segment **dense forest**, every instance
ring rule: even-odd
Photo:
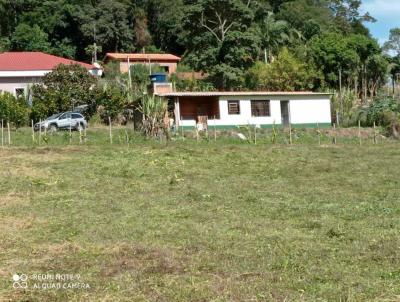
[[[349,116],[355,105],[366,104],[373,100],[390,80],[393,86],[387,94],[394,95],[396,81],[400,72],[400,29],[392,29],[389,40],[382,48],[371,35],[365,24],[376,20],[368,13],[360,14],[361,0],[89,0],[0,0],[0,51],[40,51],[84,61],[101,61],[107,52],[162,52],[180,55],[183,59],[179,67],[179,71],[201,71],[208,75],[207,80],[176,85],[181,89],[264,90],[297,90],[336,91],[333,100],[333,109],[340,112],[342,116]],[[109,71],[108,80],[113,81],[114,73]]]
[[[67,0],[0,0],[0,51],[13,50],[37,50],[75,59],[89,61],[94,58],[94,42],[100,61],[106,52],[167,52],[183,56],[186,68],[207,72],[210,76],[214,85],[219,88],[232,89],[265,87],[289,89],[319,89],[323,87],[337,88],[341,85],[354,88],[360,94],[373,94],[385,78],[391,59],[384,56],[376,40],[372,38],[364,23],[375,21],[369,14],[360,14],[361,0],[125,0],[93,0],[89,1]],[[261,63],[275,63],[265,68]],[[296,77],[293,82],[284,78]],[[287,83],[291,87],[282,87]]]

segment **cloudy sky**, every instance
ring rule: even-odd
[[[378,21],[374,23],[366,23],[366,25],[370,30],[373,36],[378,39],[380,43],[384,43],[388,38],[390,29],[396,27],[400,27],[400,0],[362,0],[362,11],[365,12],[367,11]]]

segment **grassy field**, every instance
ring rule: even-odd
[[[313,136],[292,146],[264,144],[262,136],[257,146],[234,140],[204,141],[197,143],[193,140],[176,140],[166,146],[162,143],[147,141],[131,135],[129,145],[124,144],[124,131],[115,130],[113,146],[108,144],[106,129],[101,135],[88,132],[88,145],[78,145],[76,132],[70,146],[67,133],[59,133],[46,144],[32,146],[29,142],[29,129],[13,134],[14,145],[0,150],[0,301],[400,301],[400,287],[400,143],[395,142],[376,145],[366,142],[359,146],[357,138],[347,138],[348,144],[331,145],[328,136],[320,147]],[[37,275],[69,274],[80,275],[79,283],[87,284],[90,288],[66,289],[44,289],[39,287],[57,281],[32,279]],[[27,274],[28,289],[13,289],[12,274]]]

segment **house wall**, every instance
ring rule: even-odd
[[[40,82],[41,77],[0,77],[0,91],[5,91],[9,92],[14,95],[15,95],[15,89],[18,88],[24,88],[27,93],[27,91],[29,86],[33,85],[32,84]]]
[[[177,63],[171,62],[158,62],[152,61],[151,64],[154,65],[158,65],[161,67],[169,68],[168,69],[168,73],[169,75],[176,72],[177,67]],[[120,62],[120,69],[121,73],[127,73],[128,71],[128,62]],[[144,64],[148,65],[150,63],[146,62],[130,62],[130,64],[131,66],[137,64]]]
[[[301,100],[290,100],[290,117],[291,123],[296,124],[300,124],[319,123],[323,124],[327,123],[331,123],[331,108],[330,99],[326,98],[321,98],[317,99],[313,99],[309,100],[305,99]]]
[[[321,125],[330,125],[331,121],[331,115],[330,100],[328,96],[310,96],[299,96],[281,97],[277,96],[269,97],[258,96],[250,97],[237,96],[233,97],[226,97],[224,96],[219,98],[219,106],[220,118],[215,120],[209,120],[209,125],[219,127],[228,126],[249,125],[247,124],[265,126],[271,125],[275,122],[276,125],[282,125],[280,101],[289,101],[289,110],[290,120],[292,124],[306,126],[318,123]],[[251,117],[251,100],[270,100],[270,117]],[[240,100],[240,115],[228,115],[228,100]],[[194,119],[192,120],[180,120],[180,126],[193,127],[197,124]]]

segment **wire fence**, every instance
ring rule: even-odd
[[[71,127],[62,131],[50,131],[45,128],[35,129],[32,121],[31,127],[13,128],[8,121],[1,120],[1,147],[21,146],[84,145],[133,145],[137,143],[151,142],[167,144],[171,142],[182,141],[200,143],[209,143],[213,142],[243,144],[266,145],[300,145],[304,144],[324,146],[329,145],[359,145],[370,144],[377,145],[396,141],[385,136],[383,131],[380,127],[362,128],[358,122],[358,127],[352,128],[340,128],[334,124],[329,128],[320,128],[318,124],[313,128],[297,128],[290,124],[286,127],[278,127],[274,125],[267,129],[262,129],[254,125],[247,125],[227,130],[216,129],[215,127],[207,128],[201,131],[197,127],[189,128],[177,128],[166,135],[161,132],[157,137],[151,138],[146,137],[132,125],[122,126],[113,126],[111,122],[106,126],[98,126],[76,130]]]

